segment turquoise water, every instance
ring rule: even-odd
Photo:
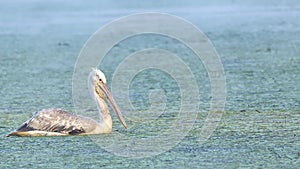
[[[246,2],[233,1],[220,3],[214,1],[207,3],[192,1],[188,4],[177,1],[170,4],[165,1],[158,3],[147,2],[125,3],[111,1],[91,2],[68,2],[53,1],[45,3],[37,1],[0,1],[0,95],[0,124],[1,154],[0,168],[116,168],[247,168],[297,168],[300,164],[300,83],[300,22],[298,18],[300,11],[299,1],[281,1],[274,3],[268,1]],[[184,18],[195,24],[209,37],[219,54],[226,72],[227,94],[226,110],[218,127],[211,137],[204,143],[198,143],[199,131],[209,107],[210,92],[209,80],[201,62],[194,62],[194,58],[188,52],[182,55],[186,62],[191,62],[192,69],[198,72],[197,77],[201,95],[201,109],[193,128],[183,140],[171,149],[156,156],[140,159],[133,159],[114,155],[99,146],[88,137],[21,138],[6,138],[6,134],[31,117],[32,113],[41,109],[55,107],[74,111],[72,99],[72,76],[76,60],[82,46],[95,31],[112,20],[127,14],[146,11],[156,11],[170,13]],[[142,111],[149,107],[148,90],[162,88],[166,91],[168,100],[167,111],[175,113],[178,109],[178,87],[171,77],[157,70],[141,72],[132,83],[130,93],[133,105]],[[118,53],[126,54],[138,49],[136,44],[143,45],[143,40],[154,46],[159,42],[170,44],[167,39],[141,36],[123,43],[112,51],[101,66],[108,78],[109,83],[118,59],[123,58]],[[172,113],[163,115],[150,125],[141,124],[124,131],[114,115],[114,132],[118,131],[139,138],[143,138],[167,128],[173,117]],[[148,78],[154,75],[160,78]],[[115,97],[122,97],[115,92]],[[129,120],[129,126],[134,123]],[[102,136],[104,140],[108,136]]]

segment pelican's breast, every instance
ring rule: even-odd
[[[85,133],[81,133],[81,135],[90,134],[97,134],[110,133],[112,132],[112,128],[104,123],[100,123],[95,120],[92,119],[87,117],[79,116],[78,117],[78,122],[82,127],[85,131]]]

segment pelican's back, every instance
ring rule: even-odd
[[[91,119],[75,115],[66,111],[59,109],[43,109],[35,114],[33,117],[24,123],[12,133],[8,134],[8,136],[51,136],[74,135],[78,135],[83,134],[92,130],[97,126],[97,122]]]

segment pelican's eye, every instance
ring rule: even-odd
[[[103,82],[102,78],[99,77],[98,79],[100,83],[104,83],[104,80]]]
[[[99,75],[96,75],[96,78],[101,82],[103,82],[101,78],[100,79]]]

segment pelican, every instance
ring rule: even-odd
[[[78,115],[59,109],[44,109],[38,112],[30,119],[24,123],[14,131],[8,134],[7,136],[55,136],[78,135],[101,134],[106,133],[112,133],[112,119],[106,103],[107,102],[115,113],[122,124],[127,129],[127,125],[113,97],[108,88],[106,83],[106,79],[104,73],[98,69],[93,68],[88,77],[88,87],[90,94],[92,98],[96,103],[100,116],[100,121],[98,122],[90,118]]]

